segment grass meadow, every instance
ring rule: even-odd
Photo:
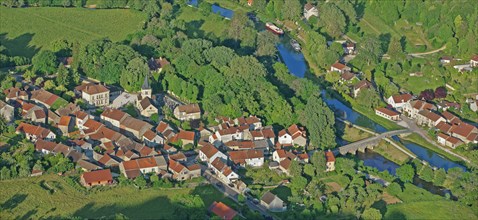
[[[65,39],[71,41],[88,42],[95,39],[107,37],[114,41],[121,41],[129,34],[141,29],[146,18],[145,14],[133,10],[121,9],[96,10],[80,8],[57,8],[53,7],[31,8],[8,8],[0,7],[0,44],[6,47],[11,55],[31,57],[37,52],[42,49],[51,47],[51,42],[60,39]]]
[[[194,188],[166,189],[154,189],[152,188],[140,190],[132,186],[120,186],[96,188],[89,192],[85,190],[77,184],[73,185],[67,182],[66,178],[52,174],[36,177],[0,181],[0,219],[29,219],[52,218],[64,218],[70,216],[78,216],[84,218],[98,218],[102,216],[111,216],[117,213],[121,213],[130,218],[141,219],[174,219],[177,204],[181,197],[187,195],[198,195],[204,203],[204,210],[214,201],[222,201],[228,204],[232,203],[229,199],[225,198],[224,195],[209,185],[201,186]]]

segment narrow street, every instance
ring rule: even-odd
[[[418,126],[413,120],[408,118],[408,117],[401,115],[400,118],[401,118],[403,122],[405,122],[407,127],[413,132],[419,135],[423,138],[428,142],[432,144],[438,148],[448,153],[465,161],[470,164],[470,160],[464,157],[453,152],[447,148],[441,146],[429,137],[426,131],[419,127]]]

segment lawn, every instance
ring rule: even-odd
[[[220,38],[223,36],[230,22],[219,15],[211,13],[206,16],[198,9],[193,7],[183,7],[179,16],[178,17],[179,20],[184,20],[189,33],[188,32],[188,36],[192,36],[205,37],[210,35],[214,35],[209,37]]]
[[[341,122],[337,122],[338,125],[340,123],[340,127],[343,127],[343,132],[342,139],[349,142],[354,142],[371,137],[372,136],[371,134],[358,129],[353,127],[346,126],[346,124],[344,127],[344,123]]]
[[[403,192],[400,192],[397,196],[403,203],[386,206],[386,212],[384,216],[385,219],[477,219],[476,212],[470,208],[458,202],[447,200],[441,196],[435,195],[410,183],[406,183]]]
[[[11,55],[32,57],[38,50],[51,48],[51,42],[60,39],[66,39],[70,41],[87,42],[95,39],[107,37],[114,41],[120,41],[125,39],[127,35],[140,30],[146,18],[145,14],[132,10],[120,9],[97,10],[78,8],[60,8],[52,7],[30,8],[2,8],[0,10],[0,43],[7,48]]]
[[[143,219],[174,219],[177,210],[177,205],[182,196],[193,195],[198,195],[204,203],[204,210],[214,201],[222,201],[228,204],[232,204],[230,200],[225,198],[222,194],[209,185],[196,187],[195,189],[188,188],[176,189],[147,189],[139,190],[131,186],[120,187],[102,188],[89,193],[77,190],[65,181],[65,177],[60,177],[52,174],[33,178],[27,178],[3,181],[0,182],[0,206],[2,211],[0,213],[0,219],[18,219],[61,218],[67,216],[78,216],[84,218],[98,218],[102,216],[110,216],[117,213],[121,213],[132,219],[134,218]],[[48,188],[56,190],[52,194]]]
[[[384,140],[381,140],[378,145],[373,150],[381,155],[397,164],[401,165],[407,162],[410,158],[409,156],[398,149],[388,142]],[[406,147],[399,143],[397,143],[397,144],[402,146],[402,150],[403,149],[413,154],[413,153],[409,151]]]

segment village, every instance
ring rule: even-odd
[[[76,99],[84,101],[86,105],[79,106],[74,103],[68,103],[60,97],[46,90],[32,86],[26,81],[21,81],[22,87],[13,87],[4,91],[6,98],[2,103],[1,113],[12,127],[14,121],[19,118],[19,123],[15,130],[16,134],[21,134],[35,145],[35,150],[42,155],[53,154],[61,154],[76,164],[76,170],[82,173],[80,183],[87,188],[117,184],[119,175],[132,180],[136,178],[149,178],[153,175],[172,181],[179,182],[203,176],[213,177],[215,186],[220,190],[227,188],[239,194],[246,192],[247,187],[237,172],[241,169],[251,169],[262,167],[267,163],[270,170],[287,175],[292,161],[309,163],[309,156],[305,151],[308,141],[306,129],[295,124],[277,132],[270,126],[264,126],[260,118],[255,116],[242,117],[233,119],[222,117],[216,119],[217,125],[204,128],[200,122],[203,113],[198,104],[183,104],[167,93],[162,101],[172,112],[177,121],[199,125],[195,130],[185,130],[171,123],[162,115],[163,120],[158,123],[151,120],[151,116],[160,114],[161,109],[146,76],[139,95],[123,92],[119,87],[113,87],[87,79],[75,88]],[[250,203],[261,207],[265,210],[286,211],[286,205],[280,198],[269,192],[262,197],[260,203]],[[329,151],[323,156],[327,158],[327,171],[333,171],[335,159],[333,152]],[[129,103],[134,105],[137,116],[132,116],[124,111]],[[31,176],[41,176],[45,171],[32,169]],[[151,65],[151,71],[160,71],[161,65],[158,60],[158,66]],[[226,206],[221,203],[215,203],[216,206]],[[166,61],[162,65],[169,65]]]

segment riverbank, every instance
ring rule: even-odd
[[[444,157],[454,162],[458,163],[462,165],[467,165],[462,160],[446,152],[430,143],[420,136],[420,135],[414,133],[404,136],[402,136],[401,139],[412,142],[439,154]]]
[[[327,94],[328,94],[332,97],[338,100],[348,107],[365,116],[370,119],[374,122],[384,127],[385,129],[390,130],[396,130],[403,129],[403,127],[398,125],[394,122],[381,117],[375,114],[375,112],[371,110],[359,105],[354,99],[345,95],[344,96],[339,93],[335,90],[327,89]]]

